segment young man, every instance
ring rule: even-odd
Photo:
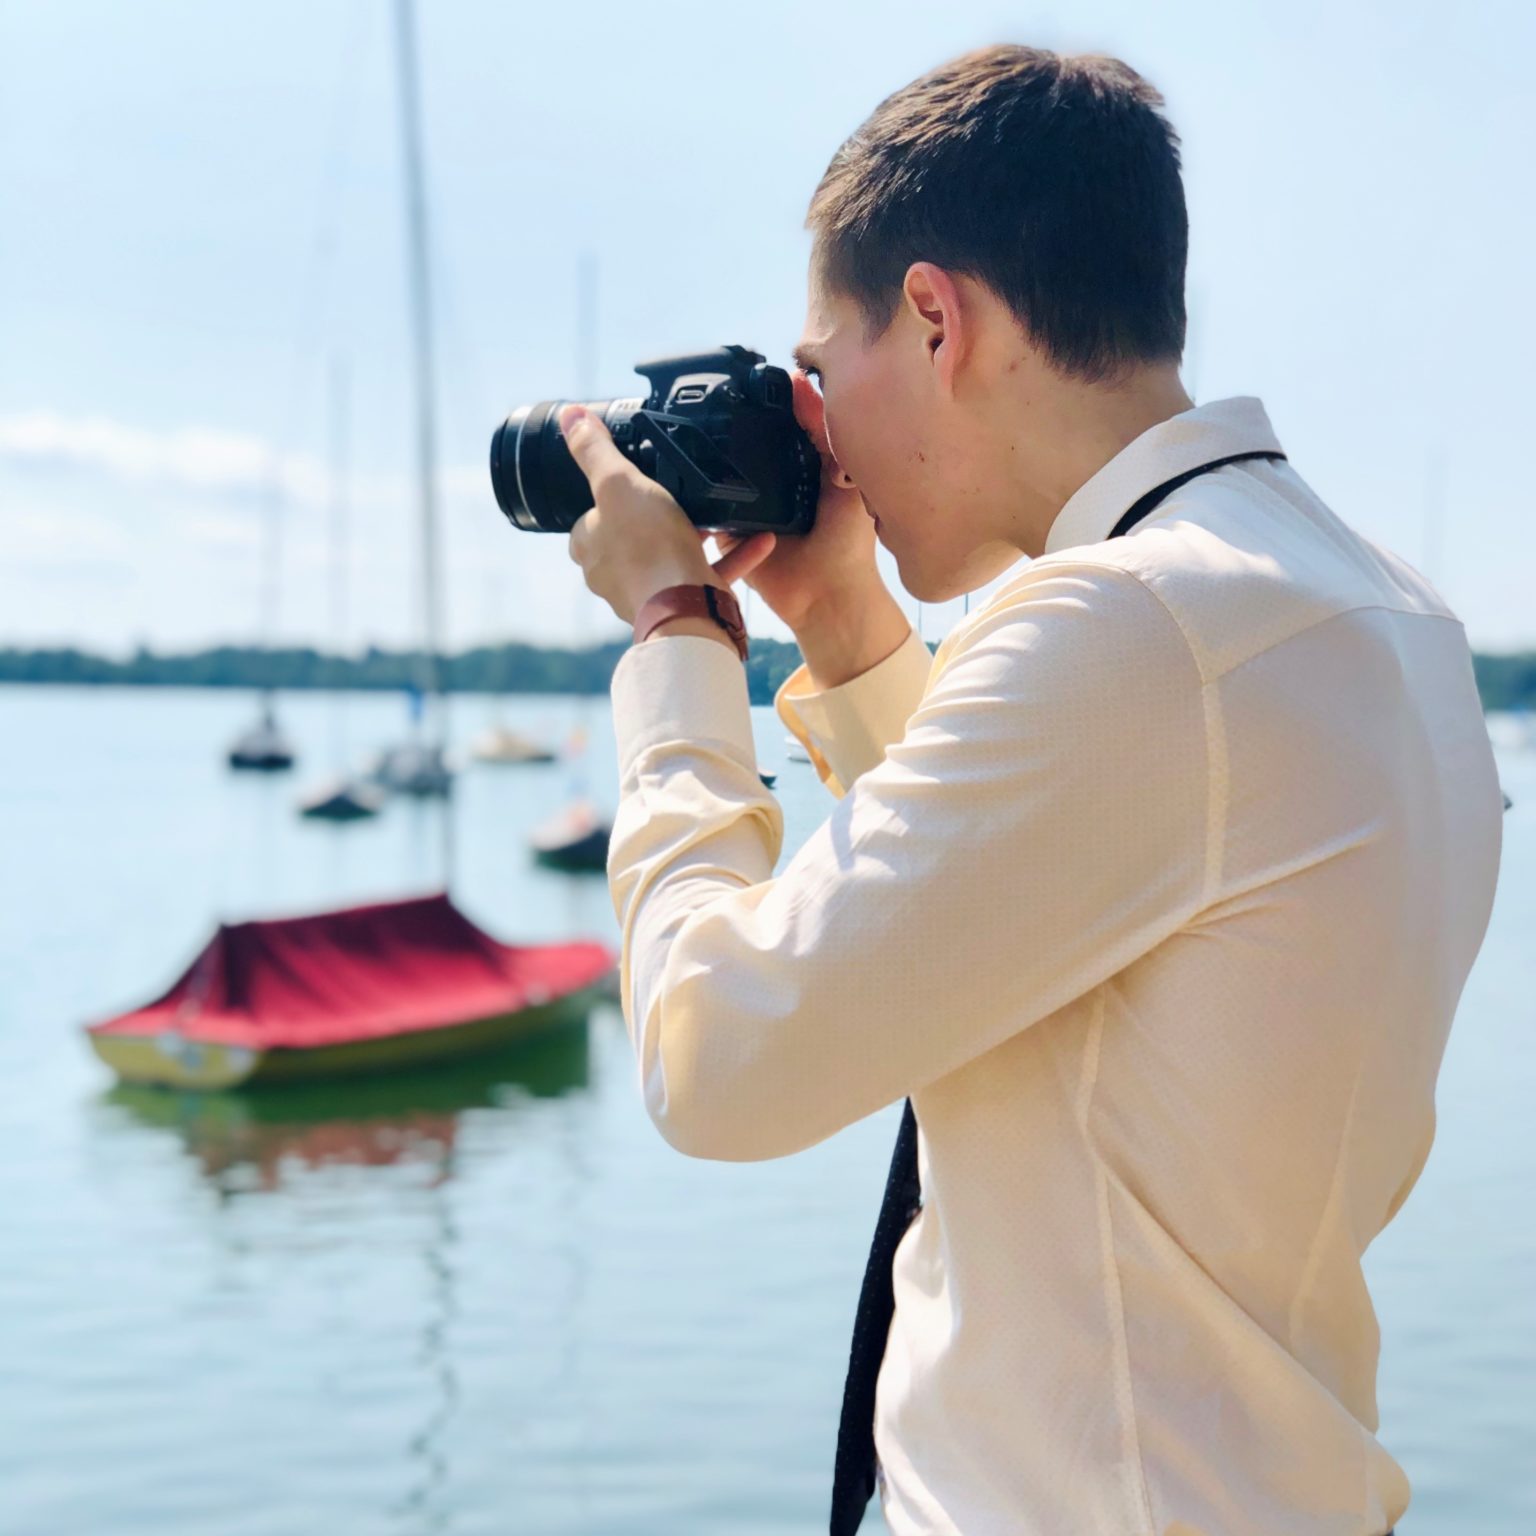
[[[1489,916],[1500,845],[1501,799],[1461,624],[1418,573],[1352,531],[1304,484],[1255,398],[1192,404],[1179,382],[1187,228],[1176,137],[1151,86],[1119,62],[999,46],[958,58],[890,97],[836,154],[812,200],[809,308],[796,401],[827,462],[817,527],[802,541],[759,536],[709,563],[692,524],[588,419],[571,422],[571,443],[596,492],[571,552],[638,637],[612,680],[622,786],[608,869],[622,932],[622,995],[649,1112],[667,1140],[693,1156],[747,1160],[788,1155],[901,1098],[910,1098],[861,1306],[838,1450],[833,1531],[855,1529],[875,1479],[896,1536],[1383,1536],[1409,1502],[1405,1474],[1375,1438],[1377,1331],[1360,1257],[1415,1184],[1433,1137],[1435,1079],[1454,1009]],[[775,701],[838,803],[776,877],[783,817],[758,778],[743,670],[729,630],[655,597],[671,586],[711,586],[715,607],[742,576],[792,626],[805,659]],[[1019,569],[929,655],[876,574],[877,536],[919,600],[939,602]]]

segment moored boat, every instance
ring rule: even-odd
[[[411,742],[387,749],[378,755],[365,777],[367,781],[390,791],[421,798],[446,796],[452,790],[453,774],[441,745]]]
[[[293,746],[276,722],[275,713],[269,698],[264,704],[261,720],[238,737],[228,751],[227,760],[230,769],[270,772],[287,770],[293,767],[296,756]]]
[[[608,945],[591,940],[525,945],[503,945],[472,923],[442,894],[294,917],[223,925],[185,973],[156,1001],[86,1027],[92,1048],[124,1081],[194,1088],[227,1088],[287,1080],[392,1071],[430,1061],[467,1056],[582,1016],[597,999],[610,995],[617,957]]]
[[[557,762],[557,754],[546,746],[516,731],[501,725],[494,725],[486,730],[472,746],[472,756],[479,762],[502,765],[548,763]]]
[[[605,872],[612,825],[601,817],[590,800],[580,797],[533,831],[529,840],[536,862],[546,867],[573,872]]]
[[[343,776],[326,782],[299,799],[298,808],[302,817],[341,823],[367,819],[377,815],[387,800],[387,790],[382,786],[365,780]]]

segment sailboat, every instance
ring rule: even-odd
[[[298,806],[300,814],[306,818],[336,823],[347,823],[369,819],[377,815],[387,801],[387,792],[383,787],[358,778],[341,776],[327,780],[301,797]]]
[[[413,731],[411,739],[379,753],[365,776],[365,782],[386,791],[404,794],[417,798],[442,798],[452,790],[453,774],[441,742],[425,741],[422,736],[423,693],[413,686],[408,695]]]
[[[232,770],[268,772],[285,771],[293,767],[296,757],[292,743],[276,722],[275,692],[268,687],[260,692],[260,720],[239,736],[227,751],[227,763]],[[271,645],[275,628],[278,583],[280,579],[280,535],[278,490],[274,473],[268,482],[265,512],[265,543],[261,611],[262,638],[266,644]]]
[[[227,759],[230,769],[254,771],[285,771],[293,767],[296,755],[291,743],[276,722],[273,691],[268,688],[261,693],[261,719],[238,737],[229,750]]]
[[[612,825],[586,793],[579,770],[572,777],[573,797],[564,808],[532,832],[529,843],[536,864],[572,873],[605,873]],[[583,400],[594,395],[595,305],[596,276],[594,256],[584,252],[578,275],[578,384]],[[584,721],[575,728],[567,745],[568,755],[578,764],[587,747],[588,732]],[[584,611],[586,594],[583,588],[576,596]]]
[[[440,609],[440,538],[435,465],[436,427],[432,396],[434,377],[426,212],[415,51],[413,0],[396,0],[395,9],[413,344],[415,366],[417,462],[421,508],[420,559],[424,635],[418,682],[410,691],[412,734],[407,742],[381,753],[368,777],[387,789],[421,798],[447,798],[454,777],[446,749],[447,700],[441,686],[442,660]],[[445,807],[442,822],[445,871],[452,864],[451,815]]]
[[[347,555],[346,550],[347,500],[345,494],[345,374],[340,362],[333,367],[331,402],[333,448],[331,542],[333,639],[339,651],[346,648]],[[378,814],[388,798],[385,788],[338,770],[332,777],[303,795],[298,802],[299,813],[305,818],[343,824],[370,819]],[[345,696],[339,691],[332,700],[333,755],[339,766],[345,759]]]

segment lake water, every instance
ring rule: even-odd
[[[422,892],[440,880],[438,810],[397,802],[374,823],[332,828],[296,818],[293,796],[335,766],[338,728],[356,756],[404,734],[405,712],[395,697],[287,697],[281,713],[303,756],[289,777],[230,776],[221,753],[255,710],[239,693],[0,688],[0,1532],[13,1536],[315,1536],[316,1532],[678,1536],[805,1536],[823,1529],[848,1330],[899,1111],[896,1105],[808,1152],[773,1164],[716,1166],[676,1155],[647,1122],[617,1005],[599,1005],[584,1026],[478,1064],[402,1079],[261,1095],[181,1095],[115,1088],[78,1026],[162,991],[218,921]],[[1500,754],[1511,797],[1499,901],[1444,1064],[1437,1145],[1416,1193],[1367,1258],[1382,1327],[1381,1434],[1415,1485],[1405,1534],[1532,1536],[1536,1522],[1536,751]],[[527,832],[564,804],[577,781],[566,765],[466,770],[455,793],[456,899],[483,927],[512,942],[619,936],[603,879],[540,871],[526,853]],[[612,809],[617,773],[606,699],[510,700],[505,721],[557,743],[586,728],[585,787]],[[832,806],[809,765],[785,762],[783,730],[769,709],[753,710],[761,764],[778,772],[787,858]],[[492,716],[488,699],[454,700],[453,739],[464,743]]]

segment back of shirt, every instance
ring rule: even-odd
[[[1152,1220],[1133,1239],[1200,1255],[1199,1285],[1257,1350],[1284,1350],[1305,1369],[1304,1396],[1324,1389],[1363,1424],[1375,1427],[1376,1328],[1359,1256],[1399,1207],[1421,1171],[1434,1131],[1434,1085],[1458,996],[1486,928],[1499,854],[1502,803],[1462,627],[1430,586],[1407,565],[1348,530],[1285,464],[1237,471],[1249,484],[1226,492],[1214,482],[1182,514],[1176,499],[1139,537],[1098,546],[1093,553],[1142,578],[1184,630],[1204,677],[1211,723],[1221,745],[1214,792],[1221,824],[1214,900],[1184,932],[1120,981],[1127,1028],[1107,1030],[1099,1078],[1101,1154],[1128,1179]],[[1172,974],[1214,1005],[1182,1020],[1163,1017],[1157,1042],[1141,1040],[1133,1024],[1142,990],[1159,988]],[[1134,1133],[1119,1126],[1118,1104],[1135,1105]],[[1148,1379],[1177,1380],[1172,1358]],[[1137,1156],[1150,1137],[1160,1146],[1156,1159]],[[1165,1339],[1143,1341],[1144,1351],[1179,1347]]]
[[[1486,927],[1499,855],[1501,800],[1463,628],[1424,579],[1344,526],[1285,463],[1230,466],[1189,483],[1128,536],[1060,550],[1034,562],[971,622],[1027,615],[1041,589],[1076,585],[1085,611],[1117,626],[1128,577],[1177,629],[1199,678],[1183,724],[1119,737],[1123,782],[1175,778],[1161,804],[1199,797],[1206,819],[1204,895],[1190,921],[1085,997],[916,1097],[934,1218],[897,1255],[898,1312],[882,1385],[882,1457],[902,1485],[893,1524],[988,1531],[991,1509],[1051,1506],[1048,1484],[1109,1477],[1110,1495],[1061,1494],[1052,1518],[1114,1521],[1157,1532],[1384,1531],[1408,1501],[1403,1473],[1375,1440],[1378,1332],[1360,1257],[1417,1180],[1434,1135],[1434,1084],[1459,994]],[[927,1465],[920,1447],[943,1411],[963,1414],[977,1460],[969,1482]],[[1055,1465],[1033,1465],[1005,1416],[1009,1392],[1058,1414]],[[954,1234],[984,1229],[987,1200],[995,1228],[1007,1185],[1033,1219],[1018,1237],[961,1245]],[[977,1381],[997,1389],[978,1413]]]

